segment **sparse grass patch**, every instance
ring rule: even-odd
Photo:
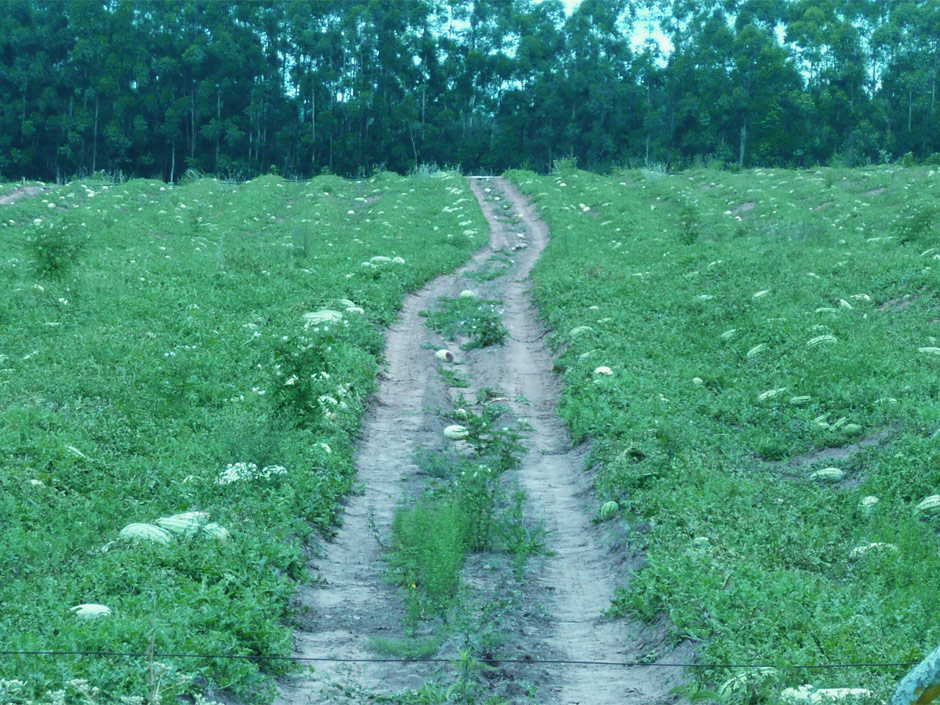
[[[465,388],[469,387],[469,379],[467,375],[458,370],[445,367],[439,367],[439,373],[447,385],[447,386],[455,388]]]
[[[426,638],[416,637],[392,638],[376,637],[369,640],[369,647],[374,651],[405,659],[423,659],[433,657],[437,652],[441,643],[441,637],[430,637]]]
[[[456,340],[459,335],[469,339],[460,346],[466,350],[504,343],[508,332],[502,324],[499,309],[502,301],[481,299],[474,296],[462,296],[455,298],[441,298],[439,310],[427,313],[427,325],[444,336],[447,340]]]
[[[468,429],[469,437],[462,442],[470,453],[417,451],[416,461],[429,478],[424,494],[411,503],[406,501],[396,512],[393,524],[394,547],[389,557],[393,575],[407,595],[412,629],[420,618],[446,617],[456,604],[462,568],[469,552],[499,549],[512,551],[522,566],[526,557],[538,549],[537,532],[512,526],[516,520],[523,521],[521,509],[523,499],[517,492],[513,504],[504,496],[503,472],[517,466],[523,451],[521,432],[503,421],[505,410],[495,405],[484,405],[479,413],[474,413],[467,401],[460,398],[461,410],[452,417]]]
[[[524,420],[509,420],[509,410],[498,403],[501,393],[483,387],[473,400],[458,394],[452,411],[443,415],[452,427],[454,444],[441,452],[420,447],[415,454],[415,461],[427,478],[422,495],[410,501],[406,499],[397,511],[393,523],[393,545],[389,554],[390,574],[400,586],[408,603],[407,629],[415,633],[422,621],[433,626],[436,635],[459,634],[464,646],[460,661],[466,667],[478,652],[495,648],[499,638],[496,617],[482,618],[481,614],[505,608],[499,604],[480,604],[462,579],[462,572],[470,554],[497,551],[511,554],[517,578],[524,573],[528,557],[543,547],[541,530],[527,525],[523,514],[524,498],[522,491],[506,492],[513,482],[505,477],[506,471],[518,467],[523,451]],[[479,311],[481,303],[493,306],[499,302],[482,302],[466,295],[458,299],[443,299],[445,315],[430,314],[428,326],[455,337],[462,313]],[[452,697],[471,698],[476,682],[469,671],[459,669],[457,681],[446,688],[428,682],[417,698]],[[497,327],[503,328],[494,306],[488,312]]]
[[[513,267],[513,260],[510,254],[503,250],[497,250],[488,258],[480,268],[474,271],[468,272],[465,276],[473,280],[480,282],[491,281],[507,273]]]

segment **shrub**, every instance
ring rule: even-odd
[[[50,224],[46,227],[40,227],[29,240],[31,259],[34,272],[39,276],[52,278],[64,276],[76,263],[78,256],[87,244],[90,237],[79,235],[75,229],[68,224],[60,225]]]

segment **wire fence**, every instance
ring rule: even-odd
[[[0,657],[24,656],[35,657],[101,657],[167,659],[217,659],[263,661],[358,663],[453,663],[452,658],[366,658],[281,656],[271,655],[172,653],[101,651],[62,651],[42,650],[26,651],[0,650]],[[636,661],[609,661],[525,658],[481,658],[486,664],[559,665],[634,668],[732,669],[780,668],[780,664],[766,663],[732,664],[714,664],[685,662],[671,663]],[[783,667],[798,670],[815,670],[865,668],[889,668],[912,667],[920,663],[916,662],[849,663],[790,665]]]

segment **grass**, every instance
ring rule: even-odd
[[[487,259],[479,269],[467,273],[466,276],[471,279],[480,282],[490,281],[502,276],[511,270],[514,261],[510,253],[505,250],[497,250]]]
[[[419,638],[393,638],[377,637],[369,640],[369,647],[374,651],[398,658],[417,660],[433,657],[437,652],[441,644],[441,637]]]
[[[411,501],[406,499],[396,512],[392,525],[393,543],[389,558],[392,574],[404,591],[409,604],[409,628],[413,631],[421,620],[452,617],[462,588],[462,572],[469,553],[498,549],[514,553],[522,571],[527,556],[537,551],[539,534],[526,529],[521,509],[523,496],[506,497],[503,473],[518,466],[523,449],[521,431],[506,424],[505,409],[493,404],[484,405],[479,401],[480,411],[476,412],[470,401],[460,397],[457,401],[458,407],[449,420],[467,427],[470,436],[461,443],[467,452],[419,450],[414,458],[429,479],[421,496]]]
[[[440,367],[439,370],[439,374],[447,386],[457,388],[465,388],[469,387],[469,376],[459,371],[444,367]]]
[[[399,585],[408,607],[404,637],[372,643],[372,648],[380,652],[417,653],[426,658],[442,648],[458,649],[453,682],[429,681],[418,691],[393,696],[395,702],[480,702],[485,688],[481,674],[487,667],[478,658],[495,654],[504,640],[503,619],[519,607],[520,591],[511,587],[510,569],[500,573],[498,586],[464,579],[468,563],[474,555],[486,556],[487,566],[510,564],[516,585],[524,579],[528,557],[544,549],[544,531],[527,523],[524,513],[525,496],[520,490],[509,492],[515,483],[504,475],[519,464],[524,448],[522,444],[525,423],[508,419],[508,409],[492,402],[501,393],[484,387],[473,400],[458,394],[451,412],[444,414],[446,422],[463,425],[469,437],[446,450],[416,449],[415,461],[427,479],[420,496],[403,498],[392,523],[393,540],[388,554],[390,578]],[[450,303],[462,303],[463,299],[444,299],[445,311]],[[456,330],[445,329],[444,335],[457,336]],[[502,326],[494,309],[495,325]],[[439,323],[431,316],[429,326]]]
[[[439,677],[426,682],[419,690],[392,695],[390,701],[404,703],[486,702],[495,704],[506,701],[484,693],[490,685],[482,676],[484,670],[493,670],[479,659],[494,657],[506,639],[506,621],[521,608],[521,587],[529,557],[544,550],[544,529],[531,526],[524,515],[525,493],[507,491],[514,484],[503,475],[518,465],[523,450],[520,431],[503,424],[506,410],[492,404],[484,405],[485,397],[479,396],[474,404],[463,398],[456,400],[460,407],[449,417],[470,429],[463,449],[440,451],[418,449],[414,459],[429,479],[422,494],[414,500],[404,499],[393,520],[393,542],[388,556],[391,577],[400,585],[408,605],[405,637],[375,640],[369,644],[376,651],[411,658],[429,658],[442,648],[457,649],[454,678]],[[485,556],[487,570],[498,572],[498,585],[470,585],[464,577],[473,554]]]
[[[600,501],[612,499],[651,531],[630,533],[630,544],[646,553],[646,562],[613,603],[611,612],[652,619],[668,613],[675,639],[698,643],[702,661],[722,663],[770,662],[782,667],[770,690],[802,684],[808,676],[787,667],[820,663],[901,662],[919,659],[940,642],[937,533],[940,519],[915,515],[914,505],[940,489],[940,358],[928,351],[940,338],[940,302],[936,288],[938,224],[931,214],[940,191],[940,176],[925,169],[881,167],[861,170],[753,171],[739,175],[703,170],[672,176],[634,170],[604,177],[567,168],[547,177],[516,171],[510,177],[536,201],[553,237],[534,273],[534,294],[556,350],[565,388],[560,409],[576,440],[594,439],[591,464]],[[905,668],[856,668],[829,672],[815,679],[817,686],[865,686],[884,698]],[[797,457],[881,437],[885,439],[839,458],[795,463]],[[841,484],[821,485],[809,480],[810,472],[832,464],[847,472]],[[877,541],[898,546],[852,558],[852,549]],[[733,672],[709,671],[698,675],[703,686],[718,684]],[[881,499],[869,514],[859,504],[868,495]],[[612,376],[594,374],[598,366],[610,366]]]
[[[387,173],[359,183],[324,176],[302,184],[266,176],[238,186],[200,178],[177,187],[143,179],[114,184],[86,179],[3,208],[0,244],[0,446],[5,450],[0,480],[0,649],[290,655],[290,598],[306,573],[303,546],[316,532],[331,533],[339,499],[353,487],[352,454],[363,406],[381,361],[382,329],[394,320],[403,295],[464,262],[485,240],[485,221],[478,211],[453,201],[473,198],[463,180],[440,172],[432,178],[408,180]],[[9,702],[41,701],[73,679],[86,679],[103,703],[131,694],[153,695],[155,679],[146,659],[23,659],[4,660],[3,678],[25,682]],[[278,661],[179,659],[159,681],[164,702],[212,688],[229,690],[247,703],[270,700],[272,678],[287,667]],[[204,511],[232,534],[229,541],[176,537],[167,546],[117,541],[122,526],[190,510]],[[80,603],[105,603],[112,616],[84,622],[69,611]],[[307,323],[302,314],[326,309],[339,311],[335,321]],[[259,470],[221,484],[252,464]]]
[[[449,340],[456,340],[459,336],[468,339],[460,347],[465,350],[480,348],[505,342],[508,332],[502,324],[499,307],[502,302],[497,300],[479,299],[472,294],[455,298],[444,297],[439,303],[439,310],[431,312],[424,312],[428,319],[427,324],[430,328],[440,333]]]

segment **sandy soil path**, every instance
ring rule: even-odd
[[[510,330],[511,340],[486,363],[489,370],[474,371],[474,377],[486,378],[499,370],[497,385],[510,399],[525,398],[529,404],[509,403],[515,413],[527,417],[532,429],[528,439],[529,450],[519,472],[519,480],[527,495],[531,515],[541,518],[549,532],[547,556],[531,571],[532,593],[542,595],[550,618],[542,637],[546,651],[557,658],[584,661],[630,662],[645,658],[662,636],[627,621],[603,618],[602,611],[609,607],[616,587],[624,584],[624,553],[608,545],[613,538],[590,521],[597,509],[584,468],[585,449],[572,448],[569,433],[556,411],[561,384],[553,373],[553,359],[544,342],[544,330],[537,320],[528,292],[528,276],[548,242],[548,229],[535,210],[509,181],[501,178],[471,180],[471,186],[488,220],[494,242],[525,244],[516,254],[515,267],[497,294],[505,303],[504,325]],[[551,682],[544,684],[545,702],[586,705],[645,704],[673,701],[666,692],[681,681],[681,673],[668,669],[579,666],[557,666],[551,674]]]
[[[15,190],[7,194],[0,196],[0,205],[4,205],[11,204],[21,199],[35,197],[46,189],[42,187],[36,186],[28,186],[26,187],[16,188]]]
[[[541,618],[520,618],[516,634],[507,635],[510,655],[583,661],[637,661],[654,652],[664,657],[663,634],[626,621],[603,618],[616,587],[624,584],[631,565],[611,534],[590,522],[597,508],[584,467],[585,449],[572,448],[566,428],[556,412],[560,384],[553,374],[553,362],[529,297],[529,274],[548,241],[548,229],[525,199],[505,178],[469,180],[491,227],[490,243],[462,270],[439,279],[406,300],[399,322],[387,333],[387,368],[362,428],[356,464],[363,492],[350,498],[336,539],[322,546],[322,555],[310,564],[320,584],[302,589],[298,601],[309,610],[304,629],[295,633],[297,657],[375,658],[378,654],[368,648],[369,638],[401,635],[403,601],[383,578],[382,544],[387,540],[395,507],[418,471],[412,460],[416,447],[440,448],[443,421],[434,410],[449,407],[456,391],[445,388],[430,350],[420,345],[430,337],[418,312],[432,307],[435,300],[469,288],[504,303],[503,322],[512,335],[507,344],[461,353],[462,371],[470,373],[475,388],[501,389],[513,414],[526,418],[532,427],[517,481],[527,494],[528,515],[542,521],[549,532],[546,555],[532,559],[524,599]],[[535,683],[535,702],[545,705],[609,705],[672,702],[667,690],[681,682],[682,673],[669,669],[533,664],[500,669],[496,678]],[[278,704],[367,702],[367,694],[388,694],[419,686],[439,669],[438,663],[386,664],[317,662],[314,674],[281,683]],[[481,284],[464,276],[499,250],[512,255],[513,267],[504,275]],[[513,689],[493,686],[504,698]],[[528,694],[517,701],[533,703]]]
[[[348,499],[336,539],[321,546],[321,556],[312,560],[310,568],[318,584],[300,589],[298,603],[305,616],[300,630],[295,631],[295,656],[306,658],[383,658],[368,647],[371,638],[400,637],[405,614],[402,598],[383,576],[388,565],[381,554],[389,539],[395,509],[418,470],[413,459],[416,448],[440,446],[444,423],[433,411],[447,405],[446,389],[438,373],[433,351],[420,345],[430,337],[419,312],[431,308],[434,301],[443,296],[455,296],[464,285],[460,275],[489,255],[489,247],[480,250],[467,265],[453,274],[440,277],[420,291],[407,297],[398,321],[386,334],[386,366],[363,422],[356,457],[357,481],[363,490]],[[366,693],[388,694],[419,687],[439,666],[431,663],[395,664],[315,662],[312,675],[280,683],[276,705],[365,702]]]

